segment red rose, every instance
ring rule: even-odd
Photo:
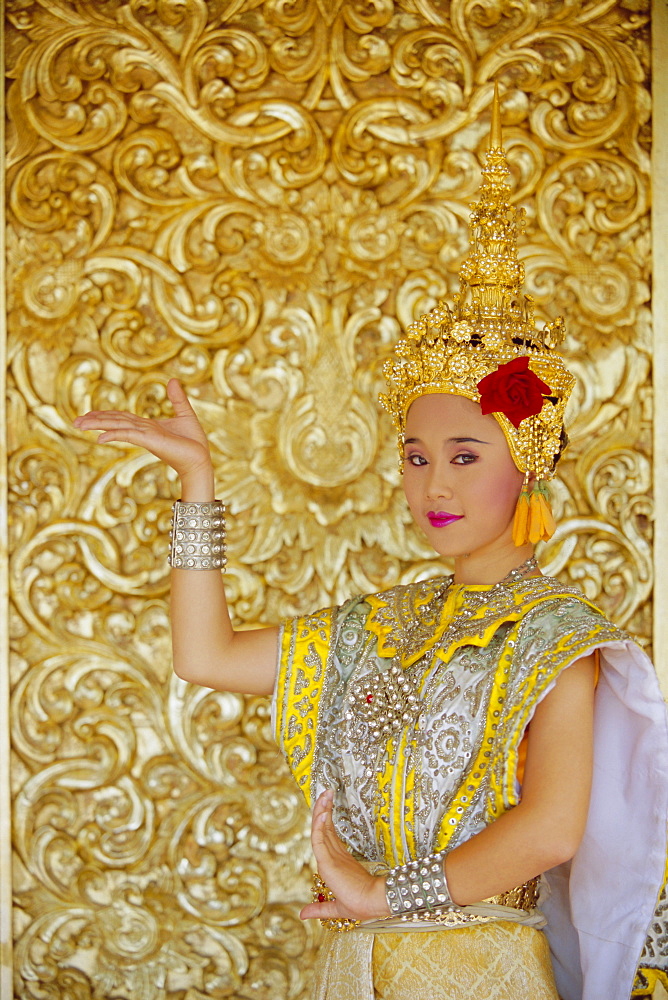
[[[502,412],[517,429],[522,420],[541,411],[544,395],[551,395],[551,390],[529,367],[529,358],[525,355],[504,364],[478,382],[477,387],[481,395],[480,403],[483,414]]]

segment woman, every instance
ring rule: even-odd
[[[454,559],[454,576],[396,588],[270,628],[235,633],[229,620],[222,581],[222,507],[215,507],[213,471],[205,436],[178,381],[167,385],[175,418],[158,422],[114,412],[88,414],[75,422],[81,428],[102,430],[99,440],[141,444],[176,470],[182,480],[172,547],[172,606],[174,670],[182,678],[219,689],[273,696],[274,731],[313,813],[313,844],[320,880],[302,918],[322,918],[329,929],[316,973],[316,995],[323,1000],[480,997],[627,1000],[642,953],[649,985],[666,975],[664,886],[668,808],[668,726],[652,667],[638,648],[578,593],[541,574],[533,558],[534,543],[553,531],[545,482],[552,474],[563,442],[563,413],[574,381],[551,346],[560,325],[535,332],[530,308],[519,292],[523,274],[516,255],[516,220],[508,204],[505,157],[496,123],[479,203],[473,212],[475,246],[461,269],[463,291],[453,311],[443,303],[411,328],[386,368],[389,390],[384,400],[399,431],[405,491],[414,518],[438,553]],[[631,838],[624,835],[631,819],[641,818]]]

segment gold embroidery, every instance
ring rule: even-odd
[[[582,601],[582,595],[549,577],[537,577],[512,585],[484,585],[468,586],[452,584],[452,576],[398,587],[366,598],[370,611],[367,627],[378,639],[378,654],[383,657],[399,656],[403,667],[409,666],[438,646],[442,657],[446,662],[461,644],[485,646],[498,627],[505,622],[518,620],[525,614],[528,603],[557,596],[572,597]]]
[[[632,996],[652,994],[659,983],[668,991],[668,857],[664,880],[655,911],[654,917],[649,927],[647,939],[644,946],[636,976]]]
[[[277,687],[282,695],[277,701],[275,736],[284,753],[297,782],[304,792],[307,802],[311,805],[308,778],[313,766],[320,690],[331,632],[332,611],[327,611],[286,623],[283,628],[281,638],[279,673]],[[290,669],[294,663],[295,670]]]
[[[392,933],[376,935],[372,962],[375,997],[379,1000],[396,1000],[407,997],[417,1000],[442,1000],[465,997],[474,1000],[504,1000],[530,997],[534,1000],[558,1000],[551,966],[548,943],[543,934],[536,929],[506,922],[499,922],[472,928],[461,928],[447,933],[429,932],[421,934],[417,948],[413,935]]]

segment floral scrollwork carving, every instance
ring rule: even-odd
[[[409,519],[397,471],[395,434],[375,405],[383,362],[402,329],[456,289],[497,80],[513,201],[527,212],[521,256],[539,320],[566,317],[568,364],[579,380],[569,411],[570,438],[552,494],[559,530],[539,556],[546,571],[571,579],[647,646],[651,628],[652,545],[649,229],[649,16],[644,2],[528,0],[209,0],[7,1],[7,268],[12,787],[16,916],[16,994],[29,1000],[106,997],[299,999],[309,994],[308,973],[319,930],[298,920],[298,906],[310,895],[308,816],[274,748],[267,700],[192,688],[172,676],[167,597],[167,530],[177,477],[141,451],[116,443],[97,444],[71,422],[88,409],[126,409],[155,418],[168,416],[167,380],[180,378],[210,439],[219,493],[229,508],[227,596],[236,624],[253,627],[444,570]]]

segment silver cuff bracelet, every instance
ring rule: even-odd
[[[400,915],[423,910],[431,911],[456,908],[449,891],[444,869],[444,858],[448,852],[442,851],[420,860],[415,860],[404,865],[392,868],[386,877],[386,897],[392,915]]]
[[[205,502],[186,502],[178,500],[173,505],[170,532],[170,543],[169,564],[172,568],[205,570],[214,569],[224,570],[227,562],[225,539],[225,506],[220,500]]]

